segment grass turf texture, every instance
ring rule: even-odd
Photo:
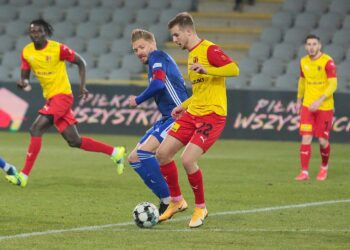
[[[199,160],[199,165],[203,171],[209,215],[203,227],[190,230],[188,224],[193,208],[193,195],[188,184],[187,177],[177,157],[180,180],[183,193],[189,204],[189,210],[174,216],[173,220],[158,225],[150,229],[139,229],[133,224],[131,213],[136,204],[142,201],[150,201],[158,206],[158,201],[128,165],[122,176],[118,176],[111,160],[105,155],[85,152],[77,149],[70,149],[59,134],[45,134],[42,149],[33,170],[26,188],[20,188],[7,183],[5,179],[0,180],[1,198],[1,216],[0,239],[1,249],[350,249],[350,179],[350,144],[332,144],[329,178],[324,182],[315,181],[320,161],[318,145],[314,143],[310,170],[311,180],[307,182],[297,182],[293,180],[299,171],[298,143],[290,142],[251,141],[235,140],[221,140]],[[25,133],[2,133],[0,135],[0,155],[21,170],[30,136]],[[133,148],[139,138],[131,136],[92,135],[92,137],[114,145],[126,145],[129,151]],[[349,200],[345,202],[313,206],[284,208],[269,211],[253,210],[331,200]],[[17,235],[29,233],[22,238]],[[34,236],[33,232],[44,232]],[[242,210],[251,211],[245,214]]]

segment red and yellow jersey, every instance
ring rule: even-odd
[[[190,51],[188,59],[188,72],[189,78],[192,84],[192,96],[181,105],[186,108],[189,113],[202,116],[211,113],[215,113],[221,116],[227,116],[226,78],[226,76],[237,76],[239,72],[238,66],[222,51],[220,47],[207,40],[203,40],[193,48]],[[207,74],[201,74],[189,69],[193,63],[201,64],[207,70]]]
[[[303,106],[309,107],[312,103],[318,99],[324,94],[327,98],[324,100],[318,110],[334,110],[334,103],[333,94],[336,89],[337,85],[336,76],[336,67],[332,58],[328,55],[323,53],[317,60],[313,60],[308,56],[303,57],[300,62],[300,77],[298,89],[298,98],[303,98]]]
[[[75,52],[69,48],[65,45],[55,41],[49,40],[47,44],[44,48],[39,50],[35,49],[34,42],[30,43],[26,46],[24,48],[22,52],[22,58],[21,69],[26,70],[31,69],[36,77],[39,81],[43,91],[43,95],[46,100],[58,94],[71,94],[72,92],[71,87],[67,73],[65,64],[64,60],[70,61],[70,62],[74,61],[75,56]]]

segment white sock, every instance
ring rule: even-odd
[[[4,165],[3,170],[6,172],[13,166],[7,163],[5,163],[5,167]]]
[[[114,148],[111,155],[112,156],[116,155],[118,151],[117,150],[115,147]]]
[[[171,203],[170,202],[170,197],[165,197],[167,198],[162,198],[160,199],[162,203],[167,204]]]

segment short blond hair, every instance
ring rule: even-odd
[[[178,25],[181,29],[187,27],[189,27],[193,29],[194,31],[195,27],[193,17],[187,12],[183,12],[179,13],[173,18],[168,22],[168,29],[172,29],[174,26]]]
[[[135,29],[132,31],[131,40],[132,43],[140,39],[143,39],[150,42],[155,42],[155,38],[153,33],[143,29]]]

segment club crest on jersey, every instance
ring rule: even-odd
[[[317,67],[318,71],[322,71],[320,70],[322,69],[321,66],[319,66]]]
[[[51,56],[46,56],[46,61],[47,63],[51,63]]]
[[[193,57],[193,63],[198,63],[198,57]]]

